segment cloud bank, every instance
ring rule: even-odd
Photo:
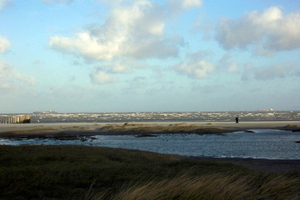
[[[83,30],[70,37],[60,36],[54,36],[49,39],[49,47],[57,51],[67,54],[81,57],[89,61],[100,62],[103,67],[94,69],[90,74],[91,83],[98,84],[112,83],[118,80],[107,73],[122,73],[130,71],[137,64],[131,64],[147,59],[164,59],[178,56],[180,48],[184,45],[183,37],[175,34],[166,33],[166,27],[168,19],[168,14],[170,11],[169,7],[181,9],[181,12],[202,5],[202,1],[198,0],[185,0],[167,1],[167,5],[161,5],[149,0],[131,0],[125,1],[121,0],[113,1],[98,0],[98,2],[107,4],[109,8],[108,14],[103,23],[89,25]]]
[[[285,14],[280,7],[270,7],[262,12],[254,11],[250,13],[239,19],[224,19],[220,21],[217,27],[217,32],[216,37],[217,41],[221,44],[223,48],[228,49],[232,49],[236,48],[245,49],[250,46],[255,45],[259,45],[261,50],[269,51],[272,52],[276,52],[284,50],[292,50],[300,48],[300,12],[296,12]]]
[[[99,61],[104,60],[112,60],[121,57],[130,57],[135,59],[154,58],[163,58],[177,56],[178,52],[178,46],[181,42],[178,37],[172,36],[170,37],[165,35],[165,15],[163,7],[147,0],[140,0],[131,2],[125,5],[116,5],[112,8],[108,17],[103,25],[96,24],[90,26],[86,29],[76,34],[72,37],[55,36],[50,38],[49,42],[49,46],[54,49],[61,52],[81,56],[86,59]]]

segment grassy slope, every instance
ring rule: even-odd
[[[265,174],[254,172],[242,167],[231,164],[212,162],[206,162],[188,159],[182,160],[174,156],[131,150],[115,149],[99,147],[73,146],[0,146],[0,199],[123,199],[219,199],[235,199],[255,199],[259,198],[264,199],[300,199],[300,174]]]

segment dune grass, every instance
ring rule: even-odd
[[[118,193],[109,197],[104,193],[99,194],[99,196],[96,196],[92,199],[129,200],[137,199],[141,200],[182,199],[197,200],[201,199],[210,200],[215,200],[250,199],[248,200],[257,199],[300,199],[299,188],[299,180],[293,179],[289,179],[282,175],[273,176],[267,175],[264,176],[260,175],[244,175],[246,176],[222,173],[208,174],[197,176],[192,176],[187,172],[186,174],[173,178],[160,181],[150,181],[144,184],[136,184],[122,190]]]
[[[116,149],[98,147],[75,146],[0,146],[0,199],[83,199],[87,200],[114,199],[300,199],[300,177],[299,173],[281,174],[266,174],[255,172],[243,167],[232,164],[209,161],[202,161],[191,159],[184,159],[180,156],[168,155],[132,150]]]

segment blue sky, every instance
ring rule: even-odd
[[[60,112],[127,112],[160,111],[251,111],[266,109],[283,110],[300,110],[300,0],[254,0],[250,1],[228,0],[99,0],[0,0],[0,113],[10,113],[31,112],[41,110],[54,110]]]

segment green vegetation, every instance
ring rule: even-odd
[[[101,147],[73,146],[0,146],[0,199],[86,199],[90,200],[107,199],[230,199],[300,199],[300,174],[296,173],[282,174],[266,174],[252,171],[246,168],[232,164],[190,159],[182,159],[184,157],[131,150],[105,148]]]

